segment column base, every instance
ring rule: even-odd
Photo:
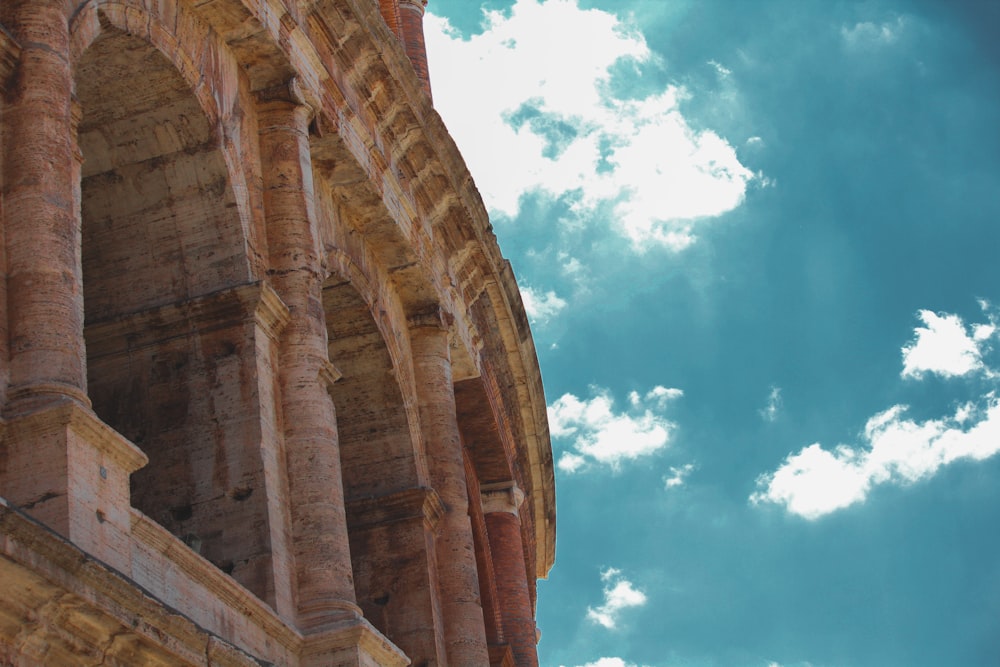
[[[382,635],[363,618],[358,618],[343,621],[323,631],[309,634],[304,637],[300,667],[404,667],[410,664],[409,658],[397,647]]]

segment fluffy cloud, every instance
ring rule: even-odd
[[[619,93],[646,68],[660,66],[641,33],[612,14],[597,9],[583,10],[575,0],[518,0],[509,13],[487,12],[484,31],[465,40],[443,19],[429,14],[425,21],[426,40],[434,82],[435,103],[460,147],[490,209],[515,217],[521,196],[538,190],[571,201],[574,214],[587,218],[600,208],[613,210],[616,229],[642,248],[654,243],[678,251],[693,243],[697,224],[739,206],[754,174],[741,164],[732,146],[710,130],[694,130],[682,115],[678,105],[689,93],[673,85],[639,98]],[[470,82],[477,82],[471,95]]]
[[[919,421],[908,418],[906,406],[896,405],[870,418],[856,446],[841,445],[829,450],[816,443],[788,456],[777,470],[758,478],[758,490],[749,498],[753,504],[772,503],[784,506],[788,512],[811,520],[865,500],[872,487],[885,483],[909,484],[932,476],[942,467],[960,459],[981,460],[1000,452],[1000,402],[995,391],[989,391],[977,401],[962,404],[948,417]],[[996,331],[993,325],[974,325],[971,336],[958,316],[920,311],[919,316],[926,326],[916,328],[914,342],[902,348],[904,367],[902,377],[919,378],[925,373],[934,373],[947,377],[962,376],[981,371],[989,377],[996,377],[995,372],[983,365],[982,352]]]
[[[639,667],[632,663],[628,663],[622,659],[617,657],[603,657],[594,662],[590,662],[578,667]]]
[[[765,421],[772,422],[776,420],[782,404],[781,393],[781,388],[772,386],[768,398],[767,405],[758,412]]]
[[[696,466],[692,463],[689,463],[679,467],[670,466],[671,475],[668,477],[664,477],[664,482],[665,488],[670,489],[683,485],[688,477],[694,470]]]
[[[658,386],[643,395],[633,391],[628,396],[629,407],[626,411],[615,412],[614,400],[606,390],[593,388],[594,395],[589,399],[581,399],[572,394],[566,393],[547,408],[551,437],[569,443],[572,450],[564,451],[557,466],[566,473],[576,472],[590,464],[599,464],[617,468],[622,461],[634,459],[657,452],[667,445],[675,425],[663,415],[668,404],[682,395],[682,390]]]
[[[996,330],[992,324],[973,325],[969,331],[959,316],[947,314],[936,314],[927,310],[921,310],[919,316],[925,326],[916,328],[914,340],[902,348],[903,360],[902,376],[920,379],[926,372],[948,377],[960,376],[983,370],[982,349]]]
[[[596,608],[588,607],[587,614],[588,619],[608,629],[616,628],[622,611],[629,608],[643,606],[647,600],[646,595],[635,587],[632,583],[623,577],[620,571],[614,568],[609,568],[600,575],[605,584],[604,591],[604,603]]]
[[[563,310],[567,305],[566,301],[557,295],[554,291],[540,292],[528,286],[522,286],[520,290],[525,311],[531,322],[540,324],[546,322]]]

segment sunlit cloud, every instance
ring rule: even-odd
[[[685,483],[687,479],[696,467],[694,463],[689,463],[678,467],[670,466],[670,476],[664,476],[664,484],[665,488],[670,489],[681,486]]]
[[[613,212],[608,218],[612,230],[630,239],[637,250],[659,245],[678,252],[694,243],[698,225],[741,204],[749,183],[757,177],[741,163],[732,145],[709,129],[693,129],[679,109],[689,92],[672,84],[637,98],[633,93],[644,67],[663,68],[638,30],[615,15],[598,9],[581,9],[575,0],[518,0],[510,11],[485,13],[483,32],[464,39],[445,19],[428,14],[424,25],[435,85],[435,103],[459,145],[489,208],[502,217],[515,218],[523,195],[539,191],[568,202],[573,216],[590,219],[599,210]],[[710,63],[721,75],[729,71],[717,63]],[[470,95],[469,81],[483,82]]]
[[[596,661],[587,663],[577,667],[640,667],[636,664],[627,662],[621,658],[617,657],[602,657]]]
[[[624,578],[620,570],[613,568],[607,568],[600,576],[605,583],[604,592],[604,603],[596,608],[588,607],[587,614],[588,619],[608,629],[615,629],[618,625],[621,613],[628,608],[643,606],[647,601],[646,595],[635,587],[633,583]]]
[[[592,387],[593,396],[586,400],[569,393],[565,394],[548,407],[548,417],[551,437],[567,447],[556,464],[563,472],[572,473],[593,465],[601,465],[617,469],[622,462],[650,455],[666,447],[676,426],[664,414],[669,404],[684,394],[680,389],[658,386],[643,394],[633,391],[628,395],[628,407],[623,411],[616,411],[613,398],[607,390]]]
[[[1000,452],[1000,400],[992,389],[976,400],[961,404],[945,417],[920,421],[908,417],[906,405],[896,405],[869,418],[857,444],[841,444],[830,450],[817,442],[789,455],[775,471],[761,476],[757,482],[758,490],[749,497],[753,504],[773,503],[782,506],[790,513],[812,520],[863,501],[874,487],[884,484],[906,485],[931,477],[943,467],[958,460],[983,460]],[[983,364],[981,352],[996,332],[994,325],[977,325],[968,330],[958,316],[921,311],[919,316],[925,326],[916,328],[914,342],[902,348],[903,377],[919,379],[927,372],[947,377],[958,377],[980,372],[993,379],[997,374]]]
[[[557,316],[567,305],[566,300],[560,297],[552,290],[544,292],[538,291],[529,286],[522,286],[520,289],[522,300],[527,316],[532,323],[542,324]]]
[[[968,328],[958,315],[938,314],[923,309],[918,315],[925,326],[916,328],[913,341],[902,348],[903,360],[902,376],[919,379],[927,372],[945,377],[961,376],[984,370],[982,348],[997,329],[991,324],[981,324]]]
[[[764,420],[768,422],[773,422],[776,420],[782,405],[781,388],[772,386],[769,393],[766,406],[758,412]]]

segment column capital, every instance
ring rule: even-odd
[[[399,0],[399,4],[402,9],[404,7],[418,10],[422,14],[425,10],[429,0]]]
[[[519,517],[519,509],[525,498],[525,494],[513,481],[481,485],[481,494],[484,514],[505,512]]]
[[[280,103],[300,107],[304,107],[310,120],[316,115],[316,111],[321,105],[302,84],[299,77],[291,77],[285,82],[266,88],[254,91],[254,97],[258,105],[263,105],[271,103]]]
[[[454,323],[454,316],[441,306],[437,305],[421,311],[409,314],[407,318],[407,322],[410,329],[436,329],[448,331]]]

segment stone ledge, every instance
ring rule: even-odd
[[[291,654],[298,653],[303,638],[266,604],[210,562],[195,552],[182,541],[137,509],[131,508],[131,523],[133,543],[133,560],[141,559],[137,547],[145,546],[154,553],[162,556],[165,562],[151,568],[161,574],[166,574],[165,569],[174,566],[188,581],[184,583],[197,585],[209,593],[211,601],[230,611],[242,621],[260,630],[261,635],[274,641]],[[140,581],[142,585],[160,598],[166,597],[169,591],[155,590],[168,585],[164,576],[164,581],[158,582],[150,580]],[[201,604],[197,610],[181,610],[190,615],[205,614],[209,617],[215,615],[210,605]],[[223,617],[214,619],[233,630],[236,624]],[[134,579],[142,577],[138,563],[133,563]],[[207,618],[197,621],[203,625],[208,625],[211,621]],[[181,583],[174,581],[174,587]]]
[[[195,332],[202,335],[208,332],[242,324],[250,317],[272,338],[276,339],[289,320],[288,309],[271,287],[262,281],[224,289],[181,302],[162,305],[96,322],[86,323],[87,349],[93,358],[118,353],[123,349],[136,349],[157,344],[163,341],[188,336]],[[119,341],[124,338],[127,344],[123,346]]]
[[[87,554],[65,539],[11,506],[0,497],[0,578],[3,582],[6,603],[0,615],[20,627],[13,635],[6,631],[12,625],[0,622],[0,647],[11,646],[18,652],[31,651],[31,657],[46,665],[74,665],[109,660],[111,664],[186,665],[221,667],[259,667],[262,662],[202,628],[183,615],[159,602],[129,579]]]
[[[422,518],[429,529],[433,529],[445,511],[442,502],[435,490],[428,487],[418,487],[379,496],[347,500],[347,512],[352,528],[357,529],[400,521]]]

